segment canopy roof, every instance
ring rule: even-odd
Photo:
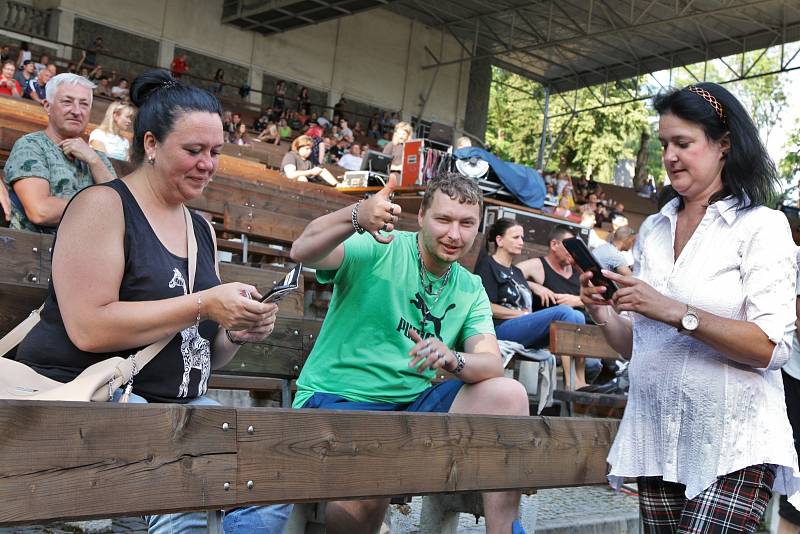
[[[384,0],[226,0],[222,21],[264,33],[283,31],[380,6],[448,33],[460,43],[462,49],[457,57],[435,57],[425,69],[488,57],[494,64],[534,80],[559,92],[626,78],[800,40],[800,0]]]

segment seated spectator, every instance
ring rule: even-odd
[[[123,135],[131,131],[134,109],[131,105],[121,102],[113,102],[108,106],[102,123],[90,134],[89,143],[91,147],[106,154],[110,157],[119,160],[128,161],[130,144],[128,139]]]
[[[102,66],[97,65],[90,71],[88,75],[88,79],[94,83],[98,83],[100,79],[104,77],[108,78],[109,83],[114,80],[115,74],[113,70],[111,75],[106,75]]]
[[[278,130],[279,134],[282,139],[287,139],[291,138],[292,134],[292,129],[289,127],[285,118],[281,118],[278,123]]]
[[[137,120],[133,153],[136,169],[124,178],[80,191],[65,213],[52,254],[53,276],[41,320],[18,346],[16,358],[54,380],[69,382],[93,363],[121,354],[129,355],[166,337],[169,341],[129,385],[109,392],[112,402],[127,401],[118,412],[121,421],[132,403],[162,402],[209,406],[219,404],[205,396],[211,370],[228,364],[244,342],[261,341],[272,332],[278,306],[259,302],[258,288],[237,282],[222,284],[219,279],[214,234],[206,220],[184,208],[183,202],[198,198],[215,173],[222,144],[219,101],[201,89],[175,84],[164,70],[147,73],[135,80],[131,93],[145,120]],[[227,512],[222,522],[227,533],[282,532],[291,506],[237,508]],[[206,512],[145,516],[150,532],[206,532]],[[187,259],[187,228],[196,239],[196,263]],[[193,281],[189,269],[195,264]]]
[[[609,216],[613,223],[615,218],[620,217],[626,216],[624,212],[625,208],[624,203],[618,202],[609,210]]]
[[[182,54],[175,56],[171,63],[170,68],[172,75],[175,79],[180,79],[183,74],[187,73],[190,69],[188,63],[187,55],[183,52]]]
[[[22,96],[23,90],[19,82],[14,76],[16,72],[16,68],[13,61],[6,61],[3,65],[0,80],[0,94],[17,98],[21,98]]]
[[[265,129],[270,120],[266,113],[266,111],[262,111],[261,115],[255,120],[252,126],[253,131],[260,133]]]
[[[42,104],[46,98],[46,85],[52,76],[48,69],[42,69],[35,78],[30,80],[23,90],[23,98],[31,99],[41,104]]]
[[[125,78],[120,78],[117,84],[111,90],[111,96],[116,99],[125,101],[129,100],[129,81]]]
[[[347,110],[346,108],[347,102],[343,95],[341,96],[338,102],[334,106],[334,117],[333,124],[339,124],[340,120],[344,117],[344,115]]]
[[[77,75],[65,73],[52,78],[47,84],[44,108],[48,116],[48,127],[44,130],[25,135],[14,144],[5,167],[5,183],[12,188],[19,201],[19,205],[13,204],[11,228],[53,233],[58,225],[67,202],[80,190],[93,183],[104,183],[117,177],[106,155],[91,148],[81,137],[90,117],[93,84]]]
[[[367,134],[367,136],[376,139],[381,139],[381,131],[379,123],[376,119],[372,119],[369,124]]]
[[[58,71],[57,66],[53,63],[51,63],[47,65],[47,70],[51,73],[51,77],[57,75]]]
[[[103,75],[97,80],[97,84],[94,90],[94,96],[101,96],[107,98],[113,98],[112,88],[107,76]]]
[[[331,126],[331,122],[326,117],[325,113],[324,113],[318,117],[316,121],[323,129],[327,129]]]
[[[337,163],[340,155],[340,152],[330,136],[322,136],[322,143],[320,146],[323,156],[317,161],[320,163]],[[315,147],[312,147],[312,157],[311,155],[312,162],[317,162],[314,158],[314,153]]]
[[[38,74],[42,70],[47,69],[50,63],[48,54],[42,52],[39,62],[35,62],[35,73]]]
[[[570,198],[562,195],[559,199],[558,205],[553,212],[554,214],[568,219],[576,222],[580,222],[580,217],[576,214],[569,208],[570,204]]]
[[[240,146],[253,146],[250,142],[246,124],[240,122],[233,135],[230,142],[233,144]]]
[[[305,126],[307,125],[311,126],[310,116],[308,108],[303,108],[297,112],[297,120]]]
[[[338,161],[338,165],[343,168],[350,171],[355,171],[360,170],[362,163],[362,156],[361,147],[357,144],[354,143],[350,148],[348,152],[343,155]]]
[[[11,61],[10,52],[10,48],[8,44],[0,45],[0,63],[4,64],[8,61]],[[15,68],[16,70],[16,64],[14,64]]]
[[[650,177],[642,184],[637,193],[638,195],[646,198],[650,198],[655,195],[655,184],[653,178]]]
[[[564,188],[571,185],[571,181],[569,176],[565,173],[558,173],[556,177],[556,192],[560,197]]]
[[[558,203],[559,200],[555,193],[555,188],[553,184],[549,183],[546,186],[546,193],[544,201],[544,206],[557,207]]]
[[[365,133],[362,123],[360,121],[356,121],[356,122],[352,130],[353,138],[356,139],[364,135]]]
[[[472,142],[470,138],[466,136],[460,136],[456,141],[454,145],[454,149],[458,149],[462,148],[471,147],[473,146]]]
[[[631,250],[635,242],[635,231],[629,226],[624,226],[617,229],[612,236],[611,242],[603,244],[593,249],[592,253],[595,257],[606,270],[613,271],[624,276],[632,276],[631,263],[624,253]]]
[[[35,67],[33,61],[28,59],[23,62],[20,68],[15,75],[15,78],[23,89],[28,85],[28,82],[35,78]]]
[[[306,182],[311,178],[320,179],[330,185],[335,186],[339,183],[334,176],[326,169],[313,165],[310,159],[313,143],[313,139],[306,135],[300,135],[292,143],[291,149],[284,157],[281,164],[281,171],[288,179]]]
[[[580,291],[579,270],[574,267],[574,261],[561,242],[567,238],[575,237],[571,229],[563,225],[557,225],[550,233],[548,254],[543,257],[530,259],[520,262],[517,266],[523,273],[526,279],[533,283],[531,287],[542,300],[543,305],[548,306],[552,304],[566,305],[584,313],[584,307],[579,295]],[[587,386],[586,373],[587,365],[596,371],[603,367],[599,360],[579,358],[575,358],[575,367],[576,383],[571,386],[577,389]],[[562,356],[562,366],[566,376],[569,376],[570,358]]]
[[[269,143],[276,145],[280,145],[281,137],[278,128],[274,122],[268,122],[267,124],[256,139],[257,141]]]
[[[299,131],[303,128],[304,124],[305,123],[301,122],[299,117],[300,115],[296,110],[289,115],[288,124],[291,129]]]
[[[481,254],[473,272],[480,276],[490,302],[497,339],[513,341],[519,343],[527,348],[536,349],[547,347],[549,342],[549,326],[554,321],[563,321],[580,324],[586,324],[584,314],[568,305],[558,305],[542,308],[540,297],[533,294],[522,271],[512,263],[522,254],[524,243],[524,228],[511,218],[500,218],[486,232],[486,254]]]
[[[341,139],[345,140],[348,143],[352,143],[354,140],[354,135],[352,130],[348,127],[348,123],[345,119],[341,119],[339,124],[340,128]]]
[[[403,162],[403,151],[404,143],[412,138],[413,130],[410,124],[406,122],[399,122],[396,126],[390,142],[384,146],[382,153],[392,155],[392,161],[390,167],[390,171],[401,171]]]
[[[585,204],[580,207],[580,224],[589,229],[589,238],[587,244],[590,250],[607,243],[597,233],[595,229],[596,221],[595,213],[589,204]]]

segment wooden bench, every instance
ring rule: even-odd
[[[596,419],[361,412],[208,407],[169,404],[135,405],[18,401],[0,401],[0,471],[1,527],[63,519],[83,519],[195,510],[206,511],[249,505],[292,502],[297,503],[390,496],[542,488],[606,483],[606,457],[618,427],[618,421]]]
[[[559,322],[553,322],[550,327],[550,353],[559,356],[599,358],[605,360],[622,360],[622,358],[606,341],[598,325],[587,325]],[[575,404],[599,407],[612,410],[616,413],[620,413],[625,408],[627,401],[627,396],[623,394],[609,394],[575,391],[571,385],[575,383],[574,366],[570,366],[570,376],[568,381],[565,375],[566,390],[556,390],[553,397],[562,402],[562,415],[571,414]]]

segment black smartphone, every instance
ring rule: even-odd
[[[592,284],[595,286],[605,286],[606,290],[602,295],[604,299],[610,300],[615,292],[619,288],[616,283],[604,276],[601,271],[603,267],[591,252],[582,239],[577,237],[565,239],[561,242],[583,272],[588,271],[592,272]]]
[[[262,298],[260,302],[265,302],[267,303],[280,301],[284,296],[298,288],[300,278],[302,270],[302,264],[298,263],[292,270],[288,272],[282,283],[274,285]]]

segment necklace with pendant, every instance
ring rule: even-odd
[[[416,242],[419,266],[420,280],[424,293],[434,296],[433,305],[437,302],[448,283],[452,270],[452,263],[448,268],[445,274],[441,277],[442,283],[434,295],[433,288],[434,281],[428,281],[429,273],[425,267],[422,257],[418,238]]]

